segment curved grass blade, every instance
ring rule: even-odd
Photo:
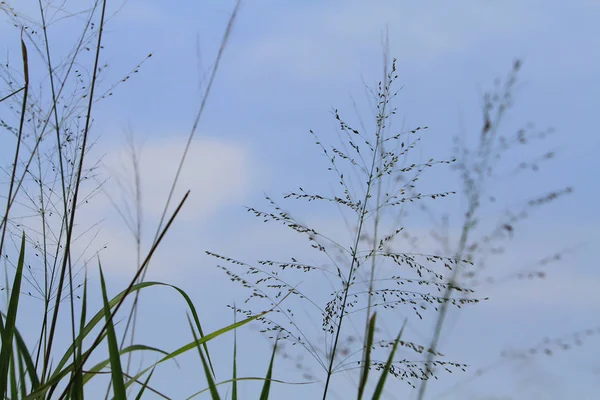
[[[126,295],[143,289],[148,287],[159,286],[166,286],[174,289],[183,296],[196,323],[197,328],[201,327],[196,310],[188,295],[181,289],[166,283],[149,281],[136,284],[128,292],[126,288],[110,300],[109,305],[112,308],[116,306]],[[57,365],[51,378],[60,373],[70,360],[73,352],[76,348],[104,318],[104,311],[100,309],[90,320],[85,327],[80,333],[73,344],[69,347]]]
[[[100,310],[86,325],[85,328],[81,331],[73,344],[71,344],[57,365],[52,374],[43,385],[38,385],[37,389],[26,398],[32,400],[45,395],[50,388],[58,384],[65,376],[73,371],[74,367],[72,363],[68,364],[72,358],[72,354],[84,339],[104,318],[104,311]],[[204,336],[197,341],[194,341],[183,346],[171,353],[163,352],[167,355],[152,365],[135,375],[134,379],[129,381],[124,385],[127,389],[131,384],[160,363],[173,359],[179,355],[184,353],[193,348],[198,344],[204,344],[210,340],[227,332],[242,326],[267,314],[269,310],[223,328]],[[110,300],[109,305],[111,308],[116,306],[122,299],[126,295],[143,289],[148,287],[159,286],[165,286],[174,289],[183,296],[198,327],[199,321],[196,310],[189,297],[184,291],[177,287],[166,283],[149,281],[151,282],[143,282],[133,285],[129,291],[125,289]],[[121,356],[127,352],[141,350],[135,346],[131,346],[121,351]],[[84,384],[94,376],[89,374],[84,374]],[[98,371],[108,365],[109,359],[97,364],[103,366]],[[148,346],[143,349],[151,349]]]
[[[197,346],[215,338],[216,337],[242,326],[267,314],[270,310],[251,317],[239,322],[230,325],[204,336],[204,337],[183,346],[172,352],[165,357],[146,368],[133,377],[133,379],[126,383],[126,388],[133,383],[133,381],[138,379],[151,369],[156,366],[164,362],[174,358],[196,347]]]
[[[46,396],[46,392],[74,370],[74,364],[71,363],[45,383],[37,388],[38,389],[27,396],[24,400],[32,400],[42,398]],[[86,372],[83,376],[83,381],[84,385],[110,364],[110,358],[97,364]],[[168,352],[152,347],[144,345],[133,345],[123,349],[119,352],[121,356],[133,351],[153,351],[168,355]],[[125,386],[127,388],[132,382],[128,382]],[[147,372],[150,368],[149,369],[144,372]]]

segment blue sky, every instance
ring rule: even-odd
[[[527,160],[554,150],[557,156],[537,173],[529,172],[497,184],[499,206],[517,205],[531,197],[572,185],[575,193],[533,213],[517,231],[506,254],[490,259],[488,269],[501,276],[567,247],[577,249],[548,268],[545,281],[511,281],[484,289],[489,301],[452,314],[441,350],[450,360],[472,364],[471,371],[497,362],[502,350],[528,348],[542,342],[545,337],[557,338],[600,325],[600,275],[595,250],[600,243],[597,176],[600,166],[596,152],[600,147],[595,108],[600,87],[600,32],[595,23],[600,13],[598,1],[477,1],[412,3],[407,1],[286,1],[246,0],[242,7],[175,196],[191,190],[190,198],[152,263],[148,277],[172,283],[187,291],[197,304],[207,332],[233,322],[227,303],[244,298],[241,289],[229,282],[204,249],[246,260],[283,257],[313,258],[305,241],[274,225],[266,225],[243,210],[244,205],[265,209],[264,192],[276,197],[299,186],[327,192],[336,182],[307,131],[312,128],[325,143],[337,144],[336,125],[330,109],[336,108],[351,122],[358,124],[352,100],[369,127],[373,119],[363,81],[374,87],[382,72],[382,34],[389,30],[389,56],[397,58],[400,91],[395,103],[398,112],[391,128],[429,126],[414,157],[418,160],[451,158],[452,137],[461,134],[475,141],[481,126],[482,93],[493,87],[493,80],[506,77],[516,57],[524,62],[513,97],[514,103],[500,129],[507,134],[532,121],[538,129],[553,127],[556,133],[514,155]],[[105,189],[123,207],[117,181],[130,179],[125,135],[129,129],[142,146],[141,159],[144,193],[144,246],[151,241],[175,170],[201,99],[202,76],[209,71],[234,2],[218,1],[168,3],[128,0],[108,22],[103,60],[110,65],[101,83],[106,87],[121,79],[151,52],[153,56],[107,100],[97,103],[93,135],[99,140],[89,159],[102,160]],[[552,356],[505,362],[485,376],[448,394],[447,399],[594,399],[600,372],[598,336],[591,336],[578,348]],[[95,249],[108,245],[100,254],[112,293],[122,290],[135,269],[135,242],[107,197],[99,195],[79,214],[82,228],[100,222],[94,241]],[[139,341],[172,348],[191,339],[182,301],[164,288],[143,296]],[[204,386],[197,357],[183,358],[180,369],[167,367],[155,378],[172,398],[183,398]],[[263,376],[268,362],[269,341],[259,336],[256,328],[245,327],[240,331],[242,374]],[[345,227],[336,209],[290,201],[286,209],[297,210],[304,220],[324,227],[334,235],[344,235]],[[421,182],[425,189],[443,191],[459,190],[458,178],[442,166],[434,168]],[[212,349],[221,379],[229,379],[231,336],[215,341]],[[275,386],[274,398],[304,399],[318,396],[320,384],[303,386]],[[18,54],[18,31],[3,19],[0,29],[2,53]],[[405,224],[411,234],[424,238],[432,224],[415,206]],[[432,313],[422,321],[410,319],[410,339],[425,344],[431,335]],[[457,238],[461,200],[459,195],[433,208],[438,215],[447,211],[453,218],[452,238]],[[446,390],[470,374],[454,372],[429,385],[429,399]],[[289,360],[277,359],[277,378],[297,382],[303,379]],[[52,33],[58,52],[67,47],[74,27],[57,24]],[[389,381],[387,398],[410,398],[415,394],[406,383]],[[353,380],[341,375],[332,388],[339,398],[353,397]],[[405,314],[385,322],[385,329],[396,333]],[[9,139],[0,135],[3,165],[8,164]],[[17,9],[35,16],[35,2],[19,2]],[[495,223],[498,209],[484,209],[484,223]],[[248,384],[242,398],[254,398],[260,386]],[[434,251],[433,241],[422,239],[419,251]],[[97,273],[91,268],[92,287],[97,283]],[[23,306],[36,306],[34,298]],[[407,352],[402,357],[419,357]]]

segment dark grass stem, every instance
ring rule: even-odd
[[[2,255],[6,234],[8,217],[11,209],[12,202],[10,201],[13,196],[13,189],[15,192],[15,197],[18,189],[14,189],[16,173],[22,140],[27,104],[29,85],[29,67],[28,62],[27,49],[21,33],[21,44],[23,67],[24,78],[23,97],[19,125],[15,155],[12,167],[11,179],[9,185],[9,190],[7,198],[7,202],[5,211],[5,215],[3,219],[2,232],[0,240],[0,258]]]
[[[65,183],[65,174],[63,160],[63,150],[62,141],[60,135],[60,126],[57,108],[56,105],[53,109],[53,116],[55,124],[59,170],[63,202],[63,211],[65,216],[68,215],[68,202],[67,189]],[[47,67],[50,83],[52,100],[52,104],[57,104],[58,100],[56,94],[52,61],[49,38],[44,9],[41,0],[38,0],[40,15],[42,22],[42,29],[44,40],[47,63]],[[69,274],[69,292],[72,341],[75,342],[76,338],[75,311],[73,295],[74,291],[73,282],[71,256],[70,252],[65,252],[65,256],[68,257],[69,266],[68,270]],[[49,297],[47,297],[48,301],[45,300],[44,321],[40,335],[40,345],[37,349],[41,349],[42,338],[45,327],[45,319],[48,313]],[[45,213],[42,211],[42,220],[44,244],[44,258],[47,254]],[[44,210],[43,203],[43,187],[40,180],[40,200],[42,203],[42,210]],[[46,293],[48,293],[48,289],[47,274],[44,274]],[[85,143],[81,150],[82,159],[85,151]],[[73,362],[76,363],[76,353],[73,351]],[[44,349],[49,350],[45,342]],[[74,210],[77,202],[73,202]],[[83,168],[83,163],[80,163],[80,168]],[[79,174],[77,183],[82,175]],[[93,100],[93,93],[89,98]],[[47,265],[47,261],[43,264]],[[40,170],[40,177],[42,175]]]
[[[344,318],[348,300],[348,296],[354,273],[357,267],[356,264],[358,257],[357,251],[362,233],[372,188],[373,185],[380,187],[381,176],[376,174],[376,170],[377,164],[383,162],[379,154],[383,142],[382,138],[385,121],[387,108],[390,98],[390,88],[391,82],[390,77],[387,73],[387,67],[384,67],[384,89],[381,98],[381,107],[377,119],[376,143],[372,159],[362,208],[358,216],[358,227],[354,241],[351,257],[351,263],[345,284],[343,295],[343,299],[338,317],[337,327],[334,339],[333,346],[329,355],[329,362],[323,395],[323,400],[326,399],[330,382],[333,375],[333,367],[341,331],[342,323]],[[366,332],[368,332],[370,324],[370,318],[374,275],[375,257],[373,257],[369,284],[369,288],[367,312],[367,322],[365,325]],[[362,357],[365,361],[368,353],[367,342],[369,335],[367,334],[364,337],[363,353]],[[375,220],[375,227],[378,227],[379,214],[377,210]],[[392,68],[391,74],[395,74],[395,59]],[[378,203],[380,199],[378,190]]]
[[[91,120],[94,95],[97,79],[98,68],[101,48],[105,17],[106,5],[106,0],[103,0],[99,24],[98,38],[96,48],[94,63],[94,69],[91,82],[87,109],[85,121],[85,126],[83,131],[82,150],[80,154],[72,200],[72,206],[69,217],[69,222],[66,228],[66,237],[64,253],[60,274],[57,293],[52,317],[50,325],[49,338],[45,357],[43,377],[50,363],[51,351],[60,307],[65,275],[70,259],[70,251],[73,229],[82,174],[88,138]],[[71,271],[69,267],[69,277]]]

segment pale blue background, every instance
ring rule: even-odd
[[[247,0],[242,7],[177,193],[192,189],[192,195],[151,265],[150,278],[168,281],[186,290],[197,304],[207,332],[233,322],[225,303],[244,297],[204,253],[205,248],[246,260],[294,255],[311,257],[304,242],[276,225],[266,225],[243,210],[242,205],[264,208],[263,192],[275,196],[299,186],[326,191],[336,182],[325,180],[325,163],[307,132],[312,128],[325,142],[336,143],[336,125],[329,112],[333,106],[356,123],[350,94],[356,100],[364,120],[371,121],[362,80],[373,86],[380,77],[382,66],[382,33],[389,27],[390,55],[398,59],[399,84],[404,86],[397,99],[398,114],[395,127],[430,126],[417,157],[450,158],[451,137],[461,132],[474,139],[480,130],[482,93],[491,87],[494,79],[505,77],[516,57],[525,61],[514,96],[515,103],[502,128],[509,132],[532,120],[541,129],[552,126],[557,132],[539,145],[518,154],[528,160],[554,149],[558,157],[536,174],[528,173],[504,187],[502,203],[508,205],[572,184],[576,190],[572,195],[536,212],[520,227],[507,255],[490,263],[500,271],[529,264],[564,248],[577,247],[576,251],[548,268],[548,279],[537,282],[510,282],[490,290],[491,301],[450,317],[451,329],[441,345],[450,360],[474,365],[470,370],[496,363],[502,350],[534,347],[546,337],[560,337],[600,325],[600,278],[596,253],[599,243],[598,180],[598,110],[600,51],[600,2],[593,0],[565,1],[462,1],[458,2],[358,1],[283,1]],[[153,236],[170,181],[200,100],[199,78],[209,70],[233,3],[228,1],[170,2],[131,0],[108,22],[103,58],[111,66],[103,80],[105,87],[120,79],[152,51],[153,57],[108,100],[97,104],[93,135],[100,140],[90,159],[95,160],[104,154],[105,174],[114,176],[105,186],[123,205],[115,184],[116,176],[126,176],[125,131],[130,128],[141,143],[145,193],[145,247]],[[488,375],[450,393],[448,399],[596,399],[600,382],[599,337],[591,336],[581,348],[523,362],[505,362]],[[104,196],[99,196],[80,214],[82,227],[103,220],[95,246],[109,245],[100,255],[113,294],[125,286],[134,270],[134,242],[116,212]],[[166,289],[153,289],[143,296],[139,341],[170,349],[191,340],[183,302]],[[173,398],[185,398],[205,385],[197,354],[189,353],[177,369],[172,365],[156,372],[152,382]],[[271,344],[250,327],[239,330],[240,375],[265,376]],[[230,378],[231,334],[210,344],[220,380]],[[313,208],[293,201],[286,208],[301,212],[305,220],[332,226],[332,230],[344,231],[343,221],[334,213],[307,214]],[[274,385],[273,399],[319,398],[320,385],[292,386]],[[423,180],[424,189],[457,190],[459,181],[439,167]],[[18,31],[3,19],[0,28],[1,51],[18,61]],[[429,399],[471,374],[456,372],[429,384]],[[303,380],[291,360],[276,359],[276,378],[291,381]],[[340,376],[334,383],[332,398],[354,398],[354,382]],[[411,339],[424,344],[429,340],[431,314],[425,323],[411,320]],[[406,383],[389,380],[387,398],[410,398],[415,394]],[[432,224],[422,216],[409,220],[406,229],[416,236],[426,235]],[[75,31],[67,27],[50,32],[58,50]],[[97,271],[93,262],[90,272],[94,306],[99,306]],[[242,398],[257,398],[260,384],[243,384]],[[13,144],[1,135],[0,152],[5,166]],[[435,211],[456,213],[459,200],[450,200]],[[24,13],[36,16],[36,1],[17,4]],[[385,323],[386,330],[396,332],[402,317]],[[40,303],[30,298],[22,304],[23,311]],[[23,316],[21,330],[32,322]],[[431,241],[424,243],[422,250],[431,249]],[[402,357],[418,357],[407,351]]]

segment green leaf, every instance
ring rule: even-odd
[[[260,400],[268,400],[271,384],[272,374],[272,370],[274,362],[274,359],[277,347],[277,341],[275,341],[275,342],[267,373],[265,379],[260,397]]]
[[[358,400],[361,400],[365,389],[370,369],[370,359],[371,351],[373,343],[376,320],[376,313],[373,314],[369,322],[367,338],[365,345],[366,346],[365,350],[364,364],[362,367],[362,373],[360,379],[358,390]]]
[[[77,347],[104,318],[104,310],[99,310],[86,325],[83,331],[81,331],[75,341],[67,350],[59,362],[54,370],[53,376],[61,374],[64,367],[72,358],[73,351]],[[174,289],[183,296],[193,316],[197,327],[200,331],[201,329],[196,310],[188,295],[181,289],[172,285],[160,282],[143,282],[134,285],[129,293],[131,294],[146,288],[156,286],[166,286]],[[123,290],[112,299],[110,300],[109,305],[111,309],[117,305],[126,294],[126,290]]]
[[[39,378],[38,378],[35,366],[31,357],[31,354],[24,341],[17,328],[15,328],[14,337],[16,344],[16,349],[25,365],[26,366],[30,381],[32,390],[36,389],[40,384]]]
[[[109,356],[111,367],[111,374],[113,387],[114,399],[119,400],[126,400],[127,397],[123,377],[123,373],[121,365],[119,348],[111,315],[111,308],[109,304],[104,277],[102,271],[101,264],[99,267],[100,277],[106,322],[107,344],[108,344]]]
[[[52,374],[44,384],[37,387],[27,398],[27,400],[34,400],[44,396],[51,387],[55,386],[67,375],[74,370],[73,364],[68,362],[73,359],[71,358],[74,350],[104,318],[104,310],[101,310],[87,323],[83,331],[80,332],[73,344],[71,344],[57,365]],[[156,366],[162,363],[172,359],[196,347],[197,344],[204,344],[218,336],[242,326],[263,316],[269,312],[262,313],[225,327],[202,337],[196,341],[189,343],[170,353],[163,352],[166,356],[138,373],[124,385],[127,388],[142,376]],[[160,282],[142,282],[131,287],[130,294],[149,287],[158,286],[167,286],[179,292],[190,306],[191,301],[185,292],[175,286]],[[121,350],[121,355],[131,351],[146,350],[153,349],[147,346],[137,345]],[[117,305],[125,294],[125,289],[108,302],[111,308]],[[95,371],[97,372],[109,364],[110,360],[106,360],[97,364],[99,370],[89,369],[90,372]],[[84,384],[98,374],[84,374]],[[194,316],[195,308],[191,305],[190,310]]]
[[[15,366],[16,362],[15,358],[15,354],[13,351],[12,356],[12,362],[11,360],[9,371],[10,369],[10,380],[11,394],[10,398],[13,399],[17,399],[18,397],[18,384],[16,374],[16,370]]]
[[[23,231],[20,253],[13,283],[11,290],[10,298],[8,308],[6,314],[6,321],[3,325],[1,315],[0,318],[0,329],[2,329],[2,347],[0,351],[0,397],[5,398],[7,391],[7,387],[10,362],[11,364],[13,345],[13,339],[16,326],[16,319],[21,288],[22,274],[24,264],[25,248],[25,234]]]

